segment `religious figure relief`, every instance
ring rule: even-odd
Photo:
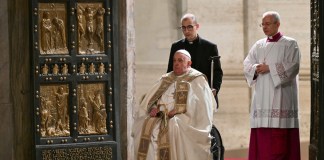
[[[82,42],[84,38],[85,32],[85,30],[83,26],[84,17],[83,15],[83,11],[79,6],[77,9],[77,13],[78,29],[78,36],[79,50],[81,50]]]
[[[102,102],[101,99],[100,90],[97,90],[94,96],[90,96],[88,97],[93,111],[92,116],[93,117],[92,121],[94,128],[97,133],[105,133],[106,131],[105,127],[106,125],[105,117],[104,116],[105,110],[105,106]]]
[[[58,75],[59,70],[59,66],[56,64],[54,64],[52,71],[53,76],[54,75]]]
[[[44,64],[42,67],[42,75],[48,75],[49,69],[50,68],[46,65],[48,64]]]
[[[64,75],[68,75],[69,73],[69,71],[68,64],[58,65],[60,64],[49,64],[51,65],[43,64],[45,65],[41,66],[41,74],[39,75],[43,76],[47,76],[47,75],[51,76]]]
[[[78,74],[81,75],[89,75],[96,74],[96,75],[98,74],[103,75],[101,74],[106,74],[105,64],[101,62],[99,64],[91,63],[89,64],[85,63],[87,64],[82,63],[79,65],[78,66]]]
[[[55,128],[56,132],[60,132],[63,134],[68,134],[69,132],[69,123],[68,106],[68,92],[65,92],[65,89],[61,86],[56,89],[58,90],[54,92],[54,94],[56,99],[55,103],[57,111],[57,120],[55,126]]]
[[[65,49],[67,48],[66,45],[65,28],[63,20],[57,17],[55,17],[55,19],[54,17],[52,21],[54,28],[53,32],[54,38],[54,47],[56,50],[61,49]]]
[[[84,75],[86,72],[86,67],[84,63],[81,63],[80,67],[79,65],[79,73],[80,75]]]
[[[52,23],[50,17],[50,13],[48,11],[44,11],[46,12],[43,12],[43,18],[41,20],[41,46],[42,52],[40,53],[47,54],[51,54],[52,52]]]
[[[106,122],[107,117],[105,101],[105,96],[101,93],[104,93],[104,90],[105,84],[101,83],[97,84],[80,84],[78,87],[78,105],[79,117],[78,115],[79,121],[78,130],[80,134],[105,134],[107,133]]]
[[[98,43],[100,51],[103,52],[104,50],[104,32],[103,34],[104,29],[103,26],[104,26],[103,22],[104,22],[103,16],[105,12],[105,9],[103,8],[99,8],[98,11],[96,20],[97,25],[96,30],[96,34],[98,38]]]
[[[104,74],[105,72],[105,65],[102,63],[100,63],[98,71],[99,74]]]
[[[43,137],[48,136],[49,136],[53,135],[53,131],[49,126],[53,117],[51,111],[54,107],[54,106],[51,100],[45,95],[40,97],[41,101],[41,111],[40,109],[41,115],[41,134]]]
[[[78,117],[79,119],[79,128],[78,126],[79,133],[84,134],[88,134],[90,129],[89,126],[90,119],[89,117],[88,104],[85,97],[84,98],[83,90],[81,90],[80,96],[78,104],[80,105],[78,105],[79,111]]]
[[[89,72],[90,74],[94,74],[96,70],[95,67],[95,66],[92,62],[89,67]]]
[[[40,90],[40,122],[41,126],[40,130],[42,138],[43,137],[48,137],[67,136],[70,134],[68,108],[68,85],[41,85]]]
[[[103,8],[101,3],[78,3],[77,7],[77,11],[78,29],[79,54],[99,54],[103,52],[104,50],[104,17],[105,9]]]
[[[95,9],[90,7],[91,6],[87,6],[84,13],[85,13],[86,25],[86,30],[88,41],[88,49],[90,50],[94,49],[92,48],[93,43],[94,27],[94,17],[96,13]]]
[[[44,55],[53,54],[68,54],[67,44],[66,39],[66,9],[65,4],[55,3],[39,3],[39,15],[40,23],[39,21],[40,31],[40,54]]]
[[[67,64],[63,64],[62,71],[62,75],[68,75],[68,65]]]

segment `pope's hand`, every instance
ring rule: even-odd
[[[158,109],[156,108],[152,108],[150,112],[150,116],[152,117],[156,117],[157,113],[158,113]]]
[[[176,114],[176,110],[173,110],[168,113],[168,117],[171,118]]]
[[[215,97],[217,93],[217,90],[214,88],[212,88],[212,92]]]

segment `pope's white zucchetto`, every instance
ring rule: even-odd
[[[191,56],[189,52],[183,49],[179,49],[181,50],[176,51],[176,53],[181,53],[190,58],[191,60]]]

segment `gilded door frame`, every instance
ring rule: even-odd
[[[74,0],[32,0],[30,9],[31,25],[30,29],[31,35],[32,71],[31,69],[33,92],[34,139],[36,159],[49,159],[62,157],[96,159],[100,158],[109,159],[120,159],[119,114],[119,80],[118,13],[118,1],[100,0],[82,0],[78,1]]]

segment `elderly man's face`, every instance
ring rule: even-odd
[[[272,36],[276,34],[278,31],[280,24],[280,22],[276,22],[274,17],[270,15],[266,15],[262,20],[262,27],[264,34],[268,36]]]
[[[189,69],[191,65],[191,61],[190,58],[183,54],[178,52],[176,52],[173,58],[173,71],[177,76],[186,73]]]

